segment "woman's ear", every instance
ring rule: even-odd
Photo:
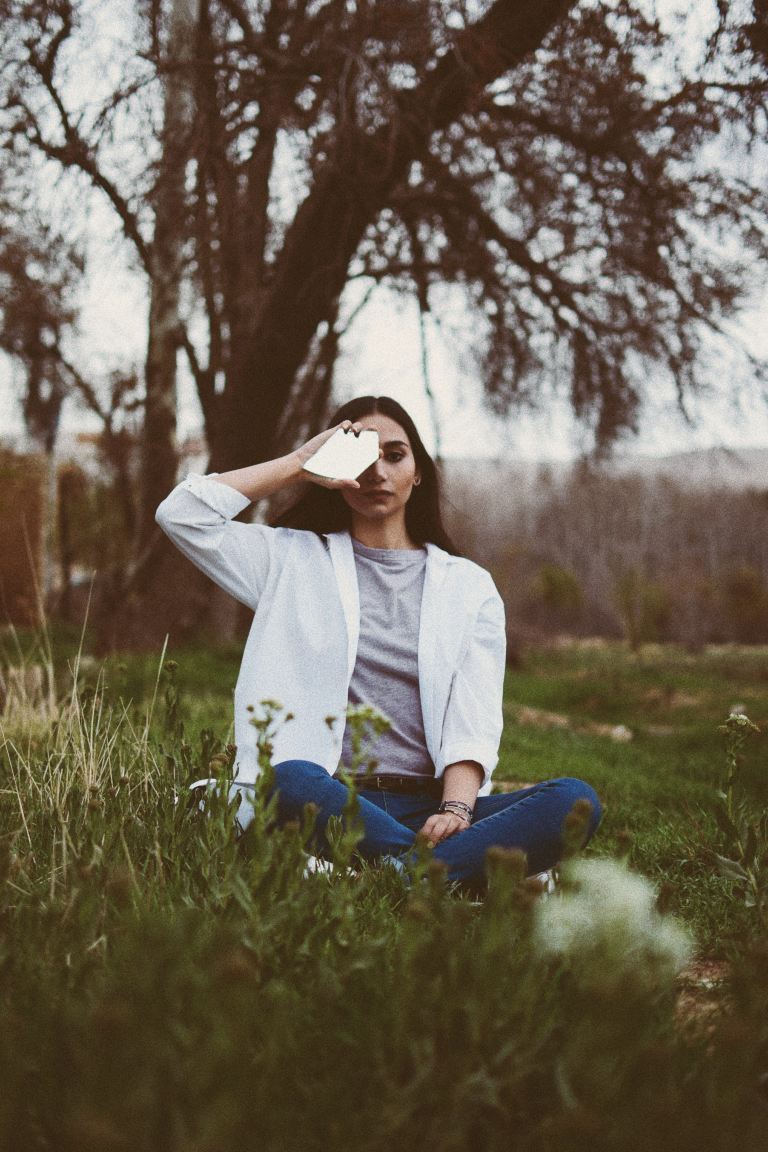
[[[417,469],[414,480],[413,485],[414,487],[418,487],[421,483],[421,472]]]

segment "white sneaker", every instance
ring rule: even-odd
[[[556,890],[556,883],[553,869],[536,874],[533,878],[540,881],[543,885],[542,898],[547,896]]]
[[[306,863],[303,875],[304,878],[316,874],[331,874],[334,870],[334,866],[332,862],[309,854],[306,858]]]
[[[235,830],[238,837],[242,835],[253,820],[255,814],[253,804],[247,793],[247,789],[252,789],[255,785],[235,782],[228,789],[228,801],[232,802],[238,796],[240,801],[235,814]],[[214,778],[205,778],[193,782],[189,787],[190,794],[199,793],[198,800],[198,809],[204,813],[206,809],[206,795],[210,792],[215,792],[218,786],[218,781]]]

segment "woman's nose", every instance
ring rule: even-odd
[[[381,458],[370,466],[365,473],[365,478],[370,482],[379,481],[385,479],[385,471],[384,462]]]

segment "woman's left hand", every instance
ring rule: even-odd
[[[443,840],[463,831],[469,826],[465,820],[455,813],[447,812],[430,816],[421,829],[419,835],[424,838],[433,846]]]

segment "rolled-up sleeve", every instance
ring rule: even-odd
[[[190,472],[158,507],[155,516],[156,521],[180,551],[219,586],[249,608],[255,609],[267,580],[275,549],[275,530],[265,525],[237,523],[233,518],[251,504],[251,500],[229,485],[212,479],[220,473],[205,475]]]
[[[480,607],[472,632],[456,673],[450,695],[443,732],[442,760],[445,766],[462,761],[476,761],[482,765],[484,776],[482,788],[488,785],[498,760],[498,754],[503,725],[503,688],[506,652],[505,611],[502,600],[494,586],[492,592]]]

